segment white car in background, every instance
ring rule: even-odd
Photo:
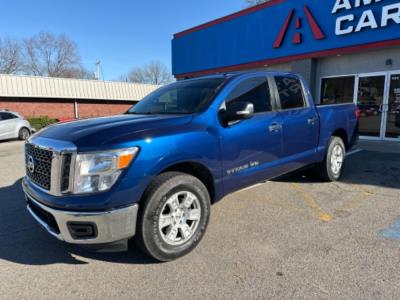
[[[33,132],[34,131],[31,127],[30,123],[17,113],[5,110],[0,110],[0,140],[17,139],[24,140],[28,139]]]

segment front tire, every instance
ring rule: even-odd
[[[136,244],[146,253],[157,260],[165,262],[173,260],[183,256],[190,252],[197,246],[204,235],[209,221],[210,211],[210,197],[207,189],[201,181],[195,177],[184,173],[176,172],[166,172],[156,177],[145,193],[143,203],[139,215],[137,233],[135,239]]]
[[[316,170],[317,174],[322,180],[331,182],[339,180],[342,174],[345,159],[346,155],[346,149],[343,140],[339,137],[334,136],[330,139],[327,153],[324,160],[316,166]]]
[[[30,135],[30,130],[27,128],[24,127],[19,130],[18,139],[19,137],[19,139],[24,141],[28,139],[29,138],[31,134]]]

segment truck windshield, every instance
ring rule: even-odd
[[[157,90],[147,96],[127,112],[129,114],[191,114],[203,111],[213,99],[219,89],[225,81],[225,78],[206,78],[202,79],[192,80],[178,82],[168,85]]]

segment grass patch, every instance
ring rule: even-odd
[[[43,116],[39,117],[29,118],[28,120],[32,127],[36,129],[37,131],[49,125],[56,123],[58,121],[55,119],[53,119],[46,116]]]

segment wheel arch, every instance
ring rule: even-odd
[[[332,135],[333,137],[337,137],[341,138],[347,150],[349,145],[348,135],[345,129],[340,128],[335,130]]]
[[[190,161],[186,161],[184,162],[180,162],[172,165],[165,168],[161,171],[157,175],[167,172],[172,172],[172,171],[185,173],[193,176],[197,178],[204,184],[208,191],[210,196],[211,203],[214,203],[216,199],[216,191],[214,182],[214,178],[210,170],[204,165],[198,162]]]
[[[20,134],[22,129],[27,129],[29,133],[29,136],[32,135],[32,132],[30,128],[24,124],[23,124],[19,126],[18,126],[15,134],[16,136],[16,138],[20,138]]]

